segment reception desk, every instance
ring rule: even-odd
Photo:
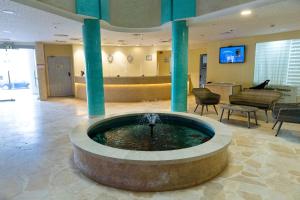
[[[104,77],[105,102],[134,102],[145,101],[166,100],[170,99],[171,93],[171,76],[155,76],[151,77]],[[75,97],[81,99],[86,99],[86,90],[85,77],[75,77]]]
[[[204,86],[213,92],[221,95],[220,103],[229,103],[229,96],[234,94],[238,94],[242,89],[242,86],[240,84],[224,83],[209,83]]]

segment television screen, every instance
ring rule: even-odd
[[[219,62],[222,64],[235,63],[244,63],[245,61],[245,46],[243,45],[239,46],[235,46],[223,47],[220,48]]]

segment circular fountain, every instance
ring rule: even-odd
[[[231,133],[225,126],[214,120],[190,114],[182,113],[172,113],[165,112],[161,113],[135,113],[106,117],[102,119],[95,119],[85,122],[79,126],[69,135],[74,148],[74,160],[79,169],[87,176],[96,181],[102,184],[118,188],[137,191],[162,191],[171,190],[193,186],[201,183],[212,178],[218,174],[226,167],[228,160],[228,155],[227,148],[231,140]]]

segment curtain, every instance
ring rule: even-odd
[[[282,41],[276,41],[261,43],[256,44],[255,64],[254,77],[254,83],[258,84],[266,80],[270,80],[270,85],[285,85],[296,86],[298,91],[296,95],[300,96],[300,40],[284,40]]]
[[[288,64],[289,60],[290,46],[291,41],[277,41],[273,42],[259,43],[256,46],[255,67],[254,80],[254,84],[258,84],[266,80],[270,80],[270,84],[277,85],[281,85],[286,84]]]

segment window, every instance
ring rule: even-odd
[[[300,96],[300,40],[286,40],[282,41],[275,41],[271,42],[259,43],[256,46],[255,68],[254,77],[254,83],[257,84],[262,82],[268,79],[271,80],[269,84],[276,85],[287,85],[296,86],[298,89],[298,96]]]

